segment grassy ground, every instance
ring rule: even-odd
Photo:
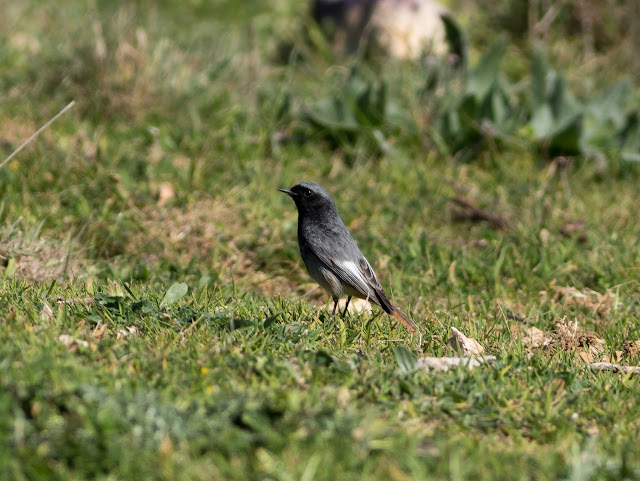
[[[640,364],[639,350],[629,343],[640,338],[640,232],[637,221],[637,173],[627,166],[577,158],[571,163],[544,159],[528,146],[491,146],[465,164],[439,151],[432,140],[431,100],[418,95],[425,81],[414,65],[386,64],[376,73],[388,82],[390,97],[417,129],[388,130],[389,151],[375,156],[367,146],[353,152],[334,150],[319,132],[296,137],[304,106],[340,90],[348,71],[319,55],[285,64],[277,62],[278,40],[292,31],[298,2],[220,2],[213,10],[204,4],[156,3],[0,2],[2,42],[0,61],[0,161],[73,98],[77,105],[0,171],[0,276],[0,473],[4,479],[392,479],[634,479],[640,477],[638,380],[628,376],[590,371],[587,361],[608,357],[628,365]],[[423,346],[383,314],[331,319],[325,308],[326,297],[310,282],[298,257],[294,203],[276,190],[303,180],[317,180],[333,194],[343,217],[392,299],[423,327]],[[445,345],[452,326],[477,339],[498,361],[472,371],[458,370],[432,375],[408,369],[407,356],[452,354]],[[505,220],[504,230],[462,217],[450,199],[461,195]],[[534,348],[521,343],[529,324],[508,317],[511,312],[524,317],[547,334],[550,344]]]

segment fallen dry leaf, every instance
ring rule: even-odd
[[[107,324],[100,322],[94,329],[92,333],[92,338],[93,336],[94,340],[99,341],[107,334]]]
[[[611,290],[607,290],[604,294],[598,292],[587,288],[580,290],[573,287],[561,287],[551,286],[555,293],[553,299],[556,302],[563,300],[566,305],[577,305],[575,306],[591,309],[600,315],[604,315],[609,310],[616,298],[615,294]]]
[[[86,340],[77,339],[67,334],[63,334],[58,337],[58,339],[61,343],[68,347],[72,350],[76,350],[79,346],[85,348],[89,348],[90,346],[89,342],[85,341]]]
[[[589,347],[585,348],[581,347],[576,349],[576,353],[584,362],[589,363],[594,362],[599,359],[602,352],[598,350],[593,347]]]
[[[138,330],[136,326],[126,326],[126,328],[124,329],[120,329],[118,330],[116,339],[123,339],[128,337],[137,335],[139,331]]]
[[[606,359],[606,345],[605,341],[597,337],[594,332],[587,331],[581,328],[577,321],[569,321],[563,319],[556,324],[554,331],[546,333],[536,327],[532,327],[526,330],[521,341],[523,345],[527,347],[529,351],[536,349],[542,349],[554,352],[558,349],[568,352],[573,352],[581,359],[586,362],[593,362]]]
[[[633,374],[634,375],[640,374],[640,366],[627,366],[606,362],[596,362],[589,365],[593,371],[611,371],[615,373]]]
[[[624,342],[623,347],[624,354],[629,357],[635,357],[640,355],[640,340],[633,341],[629,340]]]
[[[577,321],[569,322],[563,319],[556,324],[556,328],[554,336],[560,348],[568,352],[575,351],[578,356],[586,362],[593,362],[604,354],[606,350],[606,344],[604,340],[598,338],[594,333],[585,331],[580,328]]]
[[[85,298],[75,297],[77,298],[65,298],[61,296],[60,295],[57,299],[58,304],[71,304],[78,303],[91,304],[94,302],[94,298],[89,297]]]
[[[583,330],[579,325],[577,321],[573,321],[573,322],[563,319],[556,324],[555,335],[560,344],[561,347],[566,350],[571,350],[577,347],[595,347],[600,350],[604,350],[606,344],[604,340],[600,339],[592,332]]]
[[[602,356],[601,362],[613,362],[617,360],[622,358],[624,356],[624,352],[620,350],[616,350],[615,352],[615,356],[609,355]]]
[[[475,339],[467,337],[460,331],[454,327],[451,328],[452,337],[446,343],[455,350],[459,350],[466,356],[481,356],[484,352],[484,348]]]
[[[462,366],[470,370],[475,368],[484,362],[496,360],[496,356],[485,356],[483,357],[423,357],[416,360],[414,367],[422,369],[427,373],[436,372],[445,372],[457,366]]]
[[[50,305],[46,302],[44,302],[42,307],[39,313],[40,319],[44,321],[50,321],[54,319],[54,314],[52,309]]]

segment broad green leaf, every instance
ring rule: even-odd
[[[399,368],[401,372],[408,372],[413,370],[415,365],[416,357],[409,349],[404,346],[396,346],[393,350]]]
[[[467,77],[466,86],[467,91],[475,96],[478,101],[484,99],[490,89],[498,80],[500,66],[507,44],[507,39],[506,35],[499,35],[485,54],[480,59],[472,70],[470,70]]]
[[[582,110],[582,106],[580,104],[567,89],[565,80],[563,76],[557,73],[555,73],[551,82],[551,89],[548,101],[551,107],[554,119],[558,122],[571,121],[572,118]]]
[[[597,99],[589,103],[588,107],[596,119],[600,119],[613,122],[618,129],[623,128],[626,120],[626,115],[628,107],[628,100],[631,89],[631,82],[628,77],[618,82],[608,89]]]
[[[450,52],[457,56],[459,60],[459,66],[465,67],[467,62],[467,40],[463,29],[457,22],[453,16],[448,13],[444,13],[440,15],[440,17],[443,23],[445,30],[445,37],[448,44]]]
[[[577,154],[580,150],[580,137],[582,129],[582,124],[583,114],[578,114],[573,117],[565,119],[562,123],[558,124],[553,132],[550,145],[550,149],[559,152],[567,154]]]
[[[378,127],[383,124],[385,120],[386,102],[386,90],[384,82],[379,87],[369,83],[355,96],[354,113],[357,121],[360,125],[369,127],[374,126]]]
[[[640,154],[640,113],[636,111],[627,116],[625,127],[621,131],[619,135],[619,139],[621,146],[622,155],[623,159],[638,162]]]
[[[619,146],[619,141],[617,136],[619,129],[614,121],[610,118],[598,115],[589,108],[584,116],[583,126],[581,138],[581,149],[584,151],[591,151],[595,150],[604,152],[609,151],[615,151]]]
[[[501,130],[504,130],[509,114],[509,107],[508,103],[503,95],[499,92],[494,90],[493,94],[491,96],[491,109],[492,113],[491,118],[492,122]]]
[[[184,283],[173,283],[167,291],[161,303],[161,307],[165,307],[172,304],[176,302],[187,294],[188,290],[188,286]]]
[[[531,80],[532,108],[536,109],[546,102],[547,88],[547,78],[550,68],[543,50],[538,44],[534,50],[534,54],[531,65]]]
[[[551,107],[545,103],[538,107],[536,111],[534,112],[530,122],[533,132],[535,138],[540,139],[551,135],[554,127],[554,121]]]
[[[309,120],[317,126],[331,130],[336,130],[357,131],[359,127],[351,108],[347,106],[343,100],[335,98],[327,98],[319,101],[306,110],[306,115]]]

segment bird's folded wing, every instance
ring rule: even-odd
[[[363,298],[368,298],[377,300],[379,292],[384,296],[382,288],[373,270],[367,261],[354,244],[346,252],[350,252],[353,259],[346,259],[342,256],[336,255],[338,250],[345,252],[344,249],[329,249],[330,243],[325,243],[320,245],[316,244],[306,243],[309,249],[344,283],[350,286],[361,294]]]

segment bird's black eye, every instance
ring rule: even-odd
[[[309,197],[311,197],[312,193],[312,191],[308,189],[305,189],[303,193],[304,196],[308,198]]]

